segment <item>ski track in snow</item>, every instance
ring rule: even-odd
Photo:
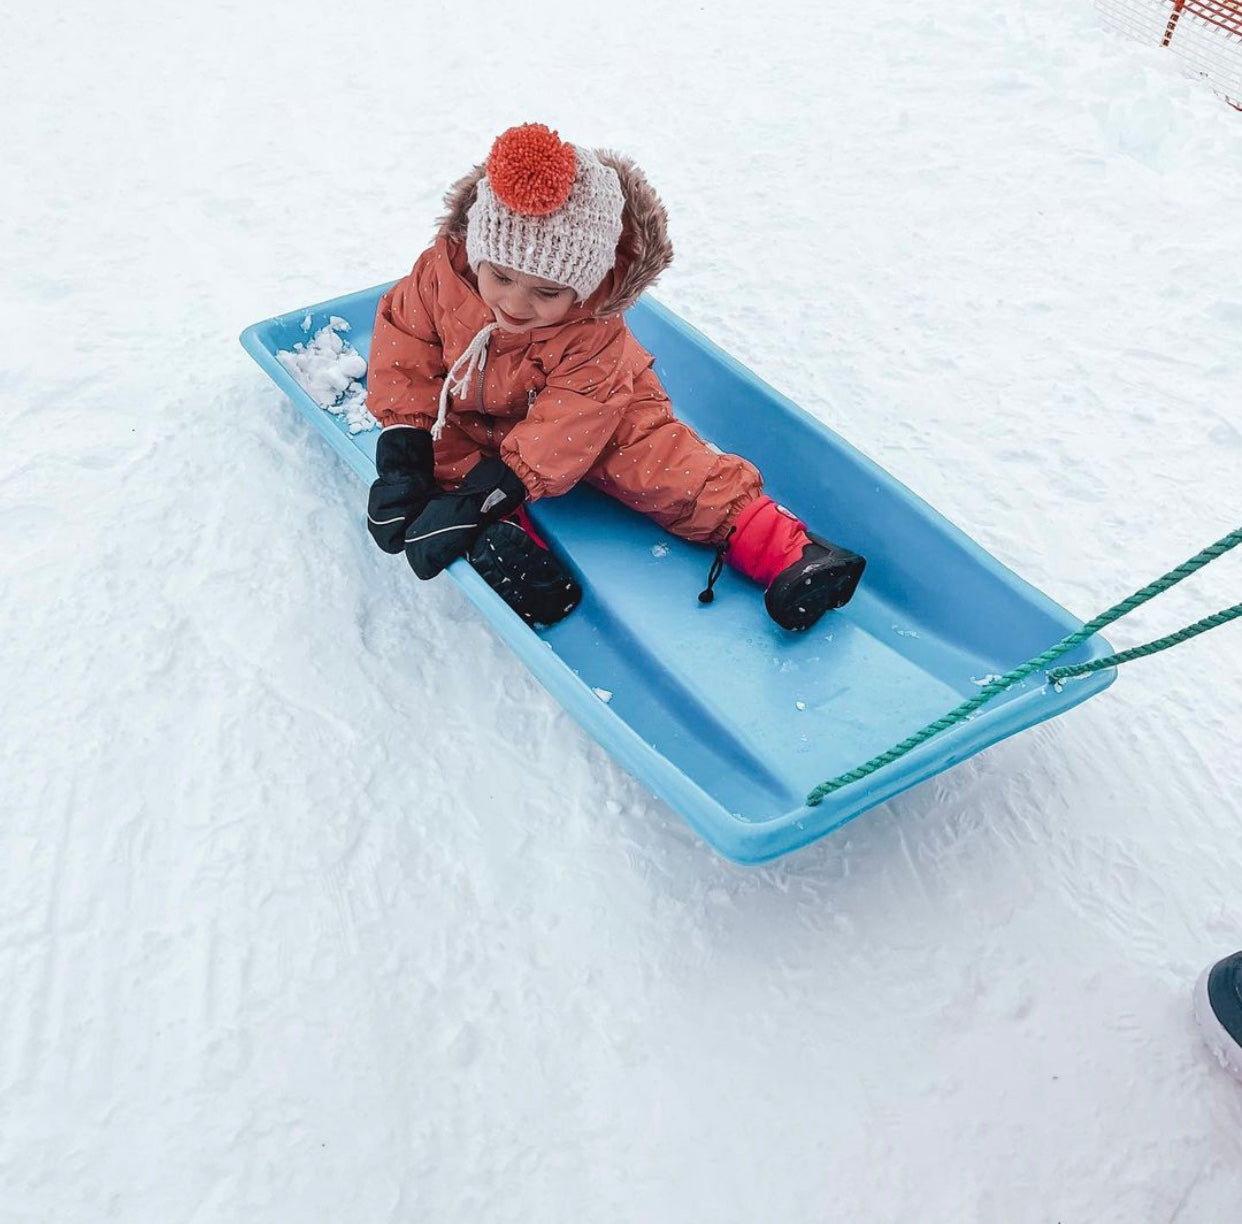
[[[891,6],[633,6],[603,36],[594,10],[486,2],[451,10],[220,4],[180,12],[141,4],[12,11],[0,90],[8,122],[0,185],[0,411],[0,625],[0,982],[0,1222],[551,1220],[1169,1221],[1223,1224],[1242,1204],[1242,1094],[1197,1042],[1190,989],[1202,965],[1242,943],[1238,729],[1242,724],[1242,636],[1234,625],[1124,671],[1108,693],[907,793],[811,848],[760,870],[731,867],[591,743],[494,639],[449,581],[421,584],[366,537],[363,492],[236,345],[244,324],[400,275],[430,235],[443,192],[508,124],[534,118],[636,157],[668,203],[678,258],[656,295],[873,457],[1006,562],[1079,615],[1091,616],[1238,524],[1241,118],[1159,55],[1098,29],[1089,4]],[[1111,636],[1120,649],[1237,601],[1242,558],[1230,557],[1158,600]]]

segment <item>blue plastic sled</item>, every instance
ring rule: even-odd
[[[449,571],[499,634],[548,690],[610,754],[681,814],[723,855],[746,864],[763,862],[813,841],[870,808],[1002,739],[1067,709],[1108,686],[1116,673],[1101,670],[1057,691],[1033,677],[983,707],[976,715],[811,808],[803,799],[816,784],[862,763],[978,692],[978,683],[1044,650],[1082,624],[993,558],[890,476],[663,307],[645,298],[628,315],[631,328],[649,352],[681,418],[721,449],[741,453],[760,466],[769,493],[820,530],[868,557],[865,579],[853,601],[803,634],[786,633],[768,619],[759,589],[726,569],[710,606],[697,602],[713,553],[671,537],[645,518],[586,488],[533,505],[535,522],[578,575],[585,593],[580,608],[559,625],[534,633],[460,560]],[[351,435],[341,419],[321,410],[275,358],[338,316],[350,323],[349,342],[366,356],[381,286],[257,323],[242,334],[242,344],[361,478],[372,481],[377,430]],[[1111,653],[1098,636],[1059,662],[1084,662]]]

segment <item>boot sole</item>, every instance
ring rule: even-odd
[[[467,560],[486,582],[524,622],[532,626],[550,626],[562,620],[577,608],[582,598],[582,589],[562,563],[518,524],[508,520],[502,520],[484,529],[467,554]],[[558,574],[546,576],[535,585],[521,589],[522,580],[528,576],[522,569],[523,562],[526,567],[536,563],[556,565]],[[502,557],[502,550],[518,558],[518,569],[508,567]]]
[[[836,557],[828,560],[818,569],[801,575],[797,582],[806,587],[805,594],[800,594],[790,613],[782,618],[774,608],[774,595],[785,598],[787,592],[774,583],[765,594],[765,603],[769,616],[784,629],[797,632],[804,631],[817,622],[825,612],[844,606],[853,596],[867,564],[864,558],[835,549]]]

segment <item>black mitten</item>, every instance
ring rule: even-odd
[[[504,520],[485,527],[467,554],[470,564],[522,619],[529,624],[551,625],[561,620],[574,610],[582,598],[582,590],[568,570],[550,551],[541,547],[514,521]]]
[[[402,552],[406,527],[425,507],[436,490],[433,474],[434,464],[432,435],[427,430],[410,426],[390,426],[381,433],[376,449],[377,480],[371,486],[368,504],[368,529],[379,547],[390,554]]]
[[[407,559],[419,579],[429,579],[440,573],[450,562],[466,553],[484,527],[508,515],[525,500],[526,490],[520,479],[498,458],[487,458],[478,463],[456,489],[435,495],[405,532],[404,546]]]

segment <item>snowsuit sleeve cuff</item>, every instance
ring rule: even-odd
[[[523,461],[515,448],[502,445],[501,456],[507,467],[519,478],[527,490],[527,501],[535,501],[547,495],[548,483],[538,472]]]

